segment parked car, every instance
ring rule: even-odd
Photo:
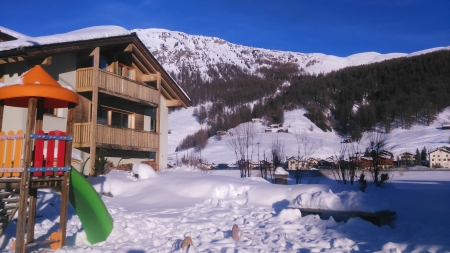
[[[229,169],[229,168],[228,164],[218,164],[218,165],[214,167],[214,169],[219,170],[224,170]]]

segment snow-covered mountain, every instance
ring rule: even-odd
[[[309,73],[325,73],[347,67],[373,63],[394,58],[410,56],[426,53],[442,49],[450,49],[450,47],[439,47],[416,52],[410,54],[400,53],[396,53],[382,54],[374,52],[368,52],[351,55],[347,57],[340,57],[318,53],[310,53],[310,54],[272,50],[239,45],[231,43],[216,37],[211,37],[192,35],[181,32],[171,31],[163,29],[135,29],[131,32],[136,32],[139,37],[152,53],[169,72],[179,73],[183,65],[187,67],[192,71],[199,70],[204,78],[208,79],[207,71],[209,68],[221,63],[227,63],[239,66],[253,74],[259,67],[270,65],[275,62],[287,63],[288,62],[297,64],[299,68]]]

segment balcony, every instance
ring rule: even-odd
[[[120,149],[142,151],[150,151],[155,152],[158,148],[158,134],[153,132],[141,131],[131,129],[117,128],[104,125],[97,125],[96,129],[97,133],[96,132],[97,139],[96,146],[101,147],[115,149]],[[74,134],[73,147],[76,148],[90,147],[90,137],[91,123],[74,123]]]
[[[104,70],[99,70],[99,79],[98,88],[100,92],[119,97],[139,103],[145,104],[157,107],[159,103],[159,91],[146,85],[112,73]],[[76,92],[80,93],[85,92],[92,92],[93,88],[93,76],[94,71],[92,66],[89,68],[81,68],[77,70]]]

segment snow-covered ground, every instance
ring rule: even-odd
[[[265,126],[260,123],[253,123],[258,132],[256,139],[260,141],[259,150],[260,159],[262,159],[265,151],[267,157],[273,138],[277,138],[285,145],[285,155],[289,157],[297,155],[297,143],[294,134],[296,132],[305,132],[311,140],[316,144],[317,148],[312,157],[322,158],[322,159],[339,154],[341,147],[341,138],[334,132],[324,132],[318,128],[308,119],[302,115],[306,112],[302,109],[285,112],[285,121],[283,126],[289,130],[289,133],[264,133]],[[234,152],[228,147],[226,138],[219,139],[216,137],[211,137],[208,141],[207,147],[198,154],[192,149],[178,152],[178,155],[175,151],[176,147],[184,137],[197,131],[202,127],[192,115],[194,108],[192,108],[184,109],[173,112],[169,115],[169,126],[171,130],[169,137],[169,147],[168,152],[171,159],[169,163],[175,163],[177,157],[189,156],[193,155],[202,158],[210,163],[234,163],[236,159]],[[450,130],[443,130],[439,129],[442,124],[450,122],[450,108],[446,108],[430,126],[417,125],[408,130],[404,129],[396,129],[388,134],[388,149],[393,153],[395,157],[401,153],[406,152],[415,153],[417,147],[420,151],[425,146],[428,151],[444,145],[449,145]],[[252,157],[253,162],[258,160],[258,152],[256,147]],[[365,150],[364,141],[364,137],[359,148],[363,151]],[[313,131],[309,131],[312,126]]]
[[[290,185],[275,185],[257,177],[240,179],[238,170],[213,171],[209,174],[185,168],[155,173],[144,180],[137,180],[124,171],[113,171],[108,175],[89,179],[99,194],[104,191],[112,193],[113,197],[102,197],[114,221],[114,229],[106,241],[90,246],[78,217],[70,207],[67,234],[67,246],[55,252],[135,252],[183,252],[180,248],[181,241],[187,236],[191,237],[196,246],[188,252],[396,252],[450,252],[450,217],[447,212],[450,208],[450,171],[424,171],[391,172],[391,181],[381,189],[369,184],[365,193],[358,191],[357,186],[340,186],[331,178],[326,176],[316,177],[316,184]],[[397,213],[396,219],[392,224],[379,227],[359,218],[352,218],[345,222],[336,222],[331,218],[325,221],[314,215],[302,217],[298,210],[286,209],[290,205],[297,205],[341,210],[378,211],[388,209]],[[57,229],[60,196],[49,190],[39,191],[35,238],[44,239]],[[15,235],[14,221],[0,239],[1,252],[8,252]],[[241,238],[237,243],[230,237],[233,224],[238,224],[241,231]],[[44,245],[29,250],[33,252],[51,252]],[[311,181],[306,178],[302,182]]]

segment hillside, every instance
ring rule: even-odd
[[[258,68],[270,66],[275,63],[295,63],[299,68],[310,74],[327,73],[331,71],[341,69],[346,67],[372,63],[394,58],[417,55],[434,51],[444,48],[434,48],[408,54],[404,53],[397,53],[381,54],[374,52],[368,52],[351,55],[347,57],[340,57],[318,53],[313,53],[309,54],[293,52],[286,52],[245,46],[231,43],[216,37],[211,37],[192,35],[181,32],[171,31],[163,29],[134,29],[138,36],[165,68],[168,72],[172,72],[176,74],[180,73],[184,65],[192,71],[200,70],[203,79],[209,79],[208,70],[220,64],[230,64],[241,67],[251,73],[255,73]]]
[[[279,51],[236,45],[216,37],[197,36],[160,29],[134,29],[142,41],[192,98],[197,111],[204,111],[201,117],[194,117],[194,108],[174,112],[169,116],[172,133],[169,152],[173,152],[180,145],[180,141],[188,135],[199,134],[198,129],[206,130],[200,138],[208,140],[208,145],[201,155],[208,158],[210,152],[223,154],[223,161],[235,160],[232,153],[226,155],[230,150],[214,136],[217,130],[227,130],[247,121],[253,117],[265,117],[266,124],[275,123],[293,124],[297,121],[306,126],[314,125],[315,129],[311,136],[324,147],[317,155],[324,157],[330,156],[339,151],[339,142],[343,135],[359,138],[363,132],[379,126],[389,132],[406,135],[403,129],[427,129],[436,125],[441,116],[437,114],[450,104],[445,104],[448,91],[442,88],[448,80],[444,65],[440,64],[438,60],[446,62],[447,53],[429,54],[442,49],[450,49],[446,47],[427,49],[409,54],[401,53],[381,54],[373,52],[360,53],[346,57],[339,57],[316,53],[310,54]],[[418,149],[424,146],[436,146],[439,141],[430,141],[426,138],[416,143]],[[178,135],[174,124],[181,124],[183,128],[182,134]],[[392,145],[398,148],[409,141],[399,137],[403,142]],[[290,155],[296,152],[287,148],[286,153]],[[267,150],[272,140],[265,140]],[[182,116],[183,123],[173,118]],[[183,143],[182,150],[190,146]],[[262,132],[265,127],[261,125],[258,129]],[[286,141],[290,140],[293,136],[287,136]],[[201,129],[198,120],[203,123]]]
[[[265,152],[268,153],[271,147],[272,140],[277,137],[285,144],[285,155],[289,157],[297,154],[295,137],[292,132],[299,131],[305,131],[310,139],[317,145],[317,149],[312,156],[325,159],[325,158],[339,154],[341,147],[341,138],[335,131],[331,132],[325,132],[315,126],[309,119],[304,116],[305,111],[301,109],[290,111],[285,113],[285,125],[292,133],[264,133],[265,127],[259,123],[254,123],[258,131],[256,139],[260,140],[259,152],[261,160]],[[177,152],[175,150],[180,140],[190,133],[191,135],[206,125],[200,125],[192,115],[194,108],[188,108],[179,110],[171,113],[169,117],[169,125],[171,129],[171,133],[169,136],[169,142],[168,153],[170,157],[169,163],[174,164],[177,158],[180,159],[184,156],[191,156],[201,157],[209,162],[217,163],[231,163],[235,162],[236,158],[233,152],[227,145],[226,137],[220,140],[215,136],[209,138],[207,147],[200,152],[196,152],[193,148]],[[428,151],[444,145],[449,145],[450,130],[443,130],[439,129],[442,124],[450,122],[450,106],[436,117],[437,118],[429,126],[417,125],[408,130],[399,128],[394,130],[388,134],[388,149],[396,156],[403,152],[409,152],[414,153],[417,148],[420,150],[425,146]],[[363,138],[360,145],[361,151],[365,149],[365,139]],[[258,157],[256,149],[252,158],[255,162]],[[313,131],[308,130],[313,125]]]

